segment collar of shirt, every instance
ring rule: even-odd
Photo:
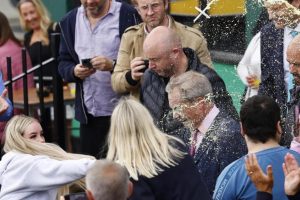
[[[171,20],[169,16],[167,14],[168,20],[168,28],[171,28]],[[146,23],[144,26],[144,31],[145,35],[148,35],[149,33],[146,27]]]
[[[214,106],[206,116],[199,127],[198,128],[198,129],[200,133],[198,133],[196,143],[196,150],[197,150],[202,142],[202,140],[205,134],[211,126],[214,120],[219,113],[220,112],[218,108],[214,105]]]
[[[285,27],[285,31],[287,31],[289,33],[294,30],[295,31],[299,32],[300,34],[300,24],[299,24],[294,28],[293,29],[289,27]]]
[[[205,134],[212,124],[214,120],[219,113],[220,112],[218,108],[214,105],[213,107],[206,116],[198,128],[199,131],[203,134]]]
[[[290,43],[293,39],[293,36],[290,34],[292,30],[300,32],[300,22],[294,29],[287,27],[284,28],[283,49],[283,62],[284,74],[284,78],[285,82],[286,90],[288,93],[289,86],[291,82],[290,83],[290,78],[291,76],[289,72],[289,64],[286,59],[287,59],[287,55],[286,54],[287,48]]]

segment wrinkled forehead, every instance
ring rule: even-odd
[[[151,4],[149,5],[159,3],[164,3],[164,0],[136,0],[138,6],[145,6]]]

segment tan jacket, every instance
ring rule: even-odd
[[[121,94],[128,93],[138,98],[139,98],[140,83],[134,86],[128,83],[126,79],[125,74],[130,71],[130,62],[136,57],[143,57],[143,43],[146,36],[144,29],[144,23],[134,26],[128,28],[124,33],[122,37],[117,59],[117,62],[114,71],[112,75],[112,86],[114,91]],[[201,63],[208,65],[209,67],[213,67],[209,51],[208,51],[206,39],[204,37],[201,32],[196,29],[186,26],[177,22],[169,16],[171,24],[170,27],[177,32],[180,36],[182,43],[182,47],[188,47],[196,51]]]

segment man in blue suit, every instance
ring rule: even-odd
[[[173,116],[180,121],[187,127],[191,128],[190,146],[190,153],[193,157],[196,164],[199,170],[206,179],[206,183],[209,191],[212,194],[218,176],[225,167],[233,161],[246,154],[246,146],[241,134],[239,122],[235,120],[227,113],[217,107],[212,100],[212,88],[208,79],[202,74],[192,71],[188,71],[176,77],[171,78],[167,86],[166,91],[168,92],[169,104],[173,111]]]

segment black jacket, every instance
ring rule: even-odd
[[[144,80],[141,87],[141,100],[143,104],[147,107],[151,114],[157,124],[164,132],[182,136],[182,131],[186,132],[187,130],[183,128],[182,124],[172,118],[171,109],[169,106],[168,96],[165,90],[169,79],[160,76],[151,70],[147,70],[144,75]],[[202,64],[197,57],[196,53],[192,49],[188,48],[184,48],[184,52],[188,59],[188,67],[187,71],[192,70],[196,71],[206,76],[211,83],[213,92],[215,105],[222,111],[223,111],[232,117],[233,119],[238,120],[238,115],[236,110],[233,104],[232,99],[228,92],[227,92],[225,84],[221,77],[212,69]],[[182,138],[184,141],[188,138]]]

